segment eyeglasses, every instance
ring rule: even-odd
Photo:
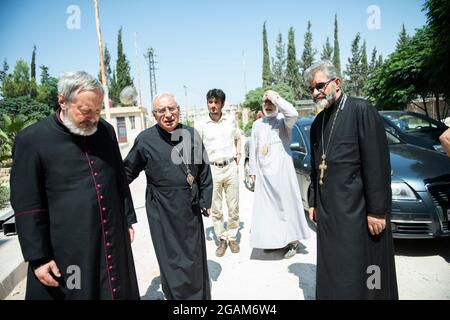
[[[166,107],[154,110],[152,111],[160,115],[162,115],[166,113],[166,111],[170,111],[168,112],[171,113],[171,114],[178,110],[178,106],[170,106]]]
[[[326,82],[322,82],[318,83],[314,86],[309,86],[308,89],[312,95],[313,92],[314,94],[314,90],[317,89],[318,91],[325,90],[329,84],[330,83],[336,80],[336,78],[332,78]]]

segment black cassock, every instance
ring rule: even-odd
[[[337,118],[326,156],[327,169],[324,176],[324,184],[319,186],[320,166],[322,154],[322,120],[325,119],[324,134],[324,143],[327,147],[334,116],[343,97],[342,95],[335,104],[318,115],[311,126],[311,183],[309,191],[309,206],[317,208],[317,254],[316,299],[398,299],[392,235],[390,225],[391,195],[391,174],[389,150],[383,123],[376,109],[362,99],[348,97],[343,105]],[[372,236],[368,231],[367,213],[380,214],[387,214],[387,226],[380,236]]]
[[[71,134],[61,122],[58,112],[19,132],[16,138],[13,150],[13,165],[11,175],[11,203],[14,210],[19,240],[25,260],[31,262],[28,270],[26,299],[139,299],[138,287],[128,230],[128,226],[136,222],[136,218],[120,153],[113,127],[103,120],[99,122],[97,132],[88,138]],[[45,287],[35,276],[31,266],[50,261],[55,260],[62,276],[59,287],[55,288]]]
[[[192,128],[181,125],[171,134],[156,125],[140,133],[125,160],[126,171],[130,184],[144,169],[147,178],[146,207],[152,240],[160,269],[162,288],[167,300],[199,300],[210,299],[210,288],[207,261],[205,239],[201,208],[210,208],[212,199],[212,178],[209,165],[202,155],[206,154],[198,133]],[[188,183],[187,178],[188,168],[195,179],[191,189]]]

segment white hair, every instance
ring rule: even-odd
[[[169,92],[164,92],[157,95],[153,98],[152,103],[153,109],[155,106],[156,102],[160,100],[164,97],[170,97],[174,99],[176,101],[175,95]]]
[[[335,66],[328,60],[324,60],[319,62],[315,63],[306,70],[305,69],[304,77],[305,81],[307,84],[311,83],[314,79],[316,73],[320,71],[324,72],[325,76],[329,79],[336,78],[337,76],[337,72]]]
[[[71,102],[75,94],[79,92],[88,91],[98,91],[103,97],[104,93],[103,86],[98,79],[83,71],[78,71],[76,72],[68,72],[63,74],[59,77],[58,84],[58,94],[63,96],[64,100],[67,102]]]

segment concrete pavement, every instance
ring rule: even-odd
[[[204,217],[208,260],[213,299],[251,300],[274,299],[293,300],[314,299],[316,255],[316,237],[314,231],[310,240],[302,241],[298,254],[287,260],[283,259],[281,250],[268,252],[250,248],[249,240],[253,198],[253,193],[244,188],[242,170],[240,170],[240,214],[241,220],[239,236],[241,251],[235,255],[228,249],[224,257],[219,258],[215,256],[216,242],[211,219]],[[409,240],[395,241],[397,275],[400,299],[437,299],[450,300],[450,239],[437,239],[435,240]],[[140,292],[142,299],[163,299],[159,275],[159,270],[151,239],[145,211],[145,192],[146,182],[143,172],[132,184],[131,188],[139,222],[134,226],[136,233],[133,249]],[[24,299],[25,282],[21,281],[6,299]],[[15,255],[21,257],[20,250],[16,248]],[[0,258],[2,249],[0,241]],[[122,154],[127,155],[127,149]],[[4,262],[1,258],[2,268]]]

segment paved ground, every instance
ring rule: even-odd
[[[267,299],[282,300],[314,299],[315,283],[316,240],[314,231],[312,238],[303,242],[297,255],[288,260],[282,259],[282,251],[266,252],[262,250],[254,250],[249,247],[249,237],[253,197],[253,193],[248,191],[241,182],[240,197],[240,208],[241,222],[239,236],[242,252],[233,255],[228,249],[224,257],[218,259],[214,254],[216,243],[211,220],[205,218],[208,262],[212,287],[212,299],[219,299],[253,300]],[[450,238],[439,240],[409,240],[395,241],[397,273],[400,299],[441,299],[450,300]],[[145,299],[164,299],[160,284],[159,271],[151,240],[144,206],[145,202],[145,178],[142,173],[131,186],[139,223],[135,225],[136,235],[133,247],[141,296]],[[7,299],[24,299],[24,280],[13,291]]]

